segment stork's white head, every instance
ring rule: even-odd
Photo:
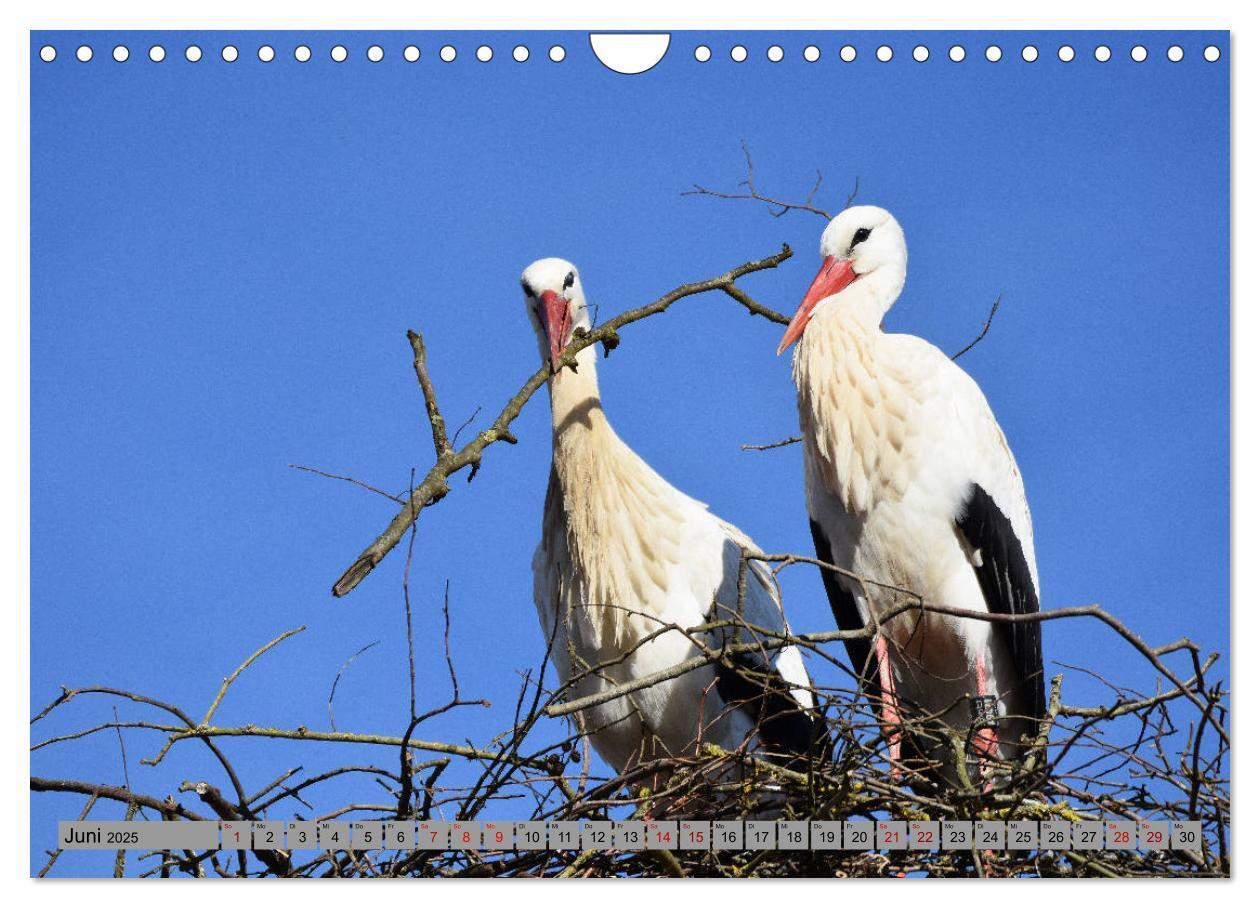
[[[575,328],[590,328],[591,322],[577,269],[571,262],[557,258],[543,258],[529,265],[521,275],[521,286],[524,293],[527,312],[538,336],[540,355],[550,361],[553,374],[559,371],[561,354],[572,338]]]
[[[870,287],[885,310],[892,304],[904,283],[907,264],[907,251],[903,232],[895,218],[884,209],[874,206],[856,206],[847,209],[832,219],[822,234],[820,249],[823,263],[786,330],[777,352],[781,354],[800,338],[817,308],[856,282],[878,283],[878,287]]]

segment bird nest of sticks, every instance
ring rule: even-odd
[[[1074,680],[1097,682],[1098,673],[1067,667],[1051,679],[1048,710],[1020,765],[1004,766],[1009,781],[996,789],[932,787],[913,766],[890,766],[885,729],[859,687],[814,689],[829,738],[813,757],[785,765],[761,753],[729,751],[705,744],[692,754],[645,761],[619,776],[600,776],[581,728],[555,717],[570,715],[569,685],[549,690],[532,669],[524,673],[511,727],[479,744],[424,740],[419,733],[425,721],[484,701],[463,698],[446,641],[453,696],[428,710],[414,708],[403,735],[214,723],[215,713],[242,672],[301,629],[286,632],[259,649],[227,677],[201,721],[193,712],[135,691],[106,687],[67,688],[32,720],[33,730],[77,700],[103,697],[143,712],[143,719],[111,719],[34,742],[33,754],[104,733],[143,732],[162,742],[146,767],[184,757],[190,768],[219,778],[188,777],[172,792],[82,778],[30,777],[32,791],[79,795],[82,817],[117,816],[155,820],[429,820],[600,821],[621,819],[978,820],[1196,820],[1202,824],[1202,846],[1192,851],[891,851],[493,850],[168,851],[110,855],[115,873],[150,876],[409,877],[886,877],[913,876],[1054,877],[1218,877],[1230,874],[1227,691],[1210,677],[1217,660],[1186,640],[1153,649],[1101,610],[1065,615],[1043,612],[1040,619],[1103,620],[1154,666],[1161,679],[1149,694],[1115,687],[1112,702],[1081,707],[1067,702]],[[309,774],[293,769],[264,785],[228,756],[230,741],[241,738],[384,753],[388,759],[364,763],[354,760]],[[793,634],[792,643],[826,657],[830,634]],[[914,724],[932,720],[907,718],[906,733],[952,733]],[[1167,661],[1181,655],[1190,668],[1178,676]],[[40,875],[52,873],[62,852],[52,851]]]

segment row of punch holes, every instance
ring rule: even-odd
[[[330,47],[329,58],[340,64],[350,58],[350,52],[343,44]],[[365,57],[370,63],[382,62],[387,53],[379,44],[367,47]],[[785,60],[786,52],[781,45],[770,45],[765,53],[769,62],[777,63]],[[749,58],[749,49],[738,44],[730,48],[729,55],[732,62],[741,63]],[[879,62],[890,62],[895,57],[891,45],[881,44],[873,53]],[[238,59],[240,52],[235,45],[227,44],[219,51],[222,61],[232,63]],[[917,62],[926,62],[932,55],[927,45],[918,44],[911,51],[911,58]],[[802,49],[802,58],[808,62],[818,62],[822,56],[821,48],[811,44]],[[697,62],[709,62],[713,57],[713,50],[707,45],[698,45],[692,54]],[[1040,50],[1030,43],[1021,49],[1020,56],[1025,62],[1034,63],[1040,56]],[[298,45],[292,54],[297,62],[309,62],[313,56],[313,50],[307,45]],[[1112,58],[1112,48],[1106,45],[1097,45],[1093,52],[1094,60],[1106,63]],[[257,49],[258,60],[265,63],[273,61],[277,55],[275,48],[264,44]],[[839,58],[844,62],[853,62],[859,56],[855,46],[846,44],[839,49]],[[955,63],[966,60],[967,50],[961,45],[952,45],[947,52],[948,58]],[[439,49],[438,56],[442,62],[453,62],[459,54],[454,46],[447,44]],[[1129,55],[1134,62],[1144,62],[1149,56],[1148,48],[1139,44],[1130,48]],[[990,44],[984,50],[984,58],[990,62],[999,62],[1003,56],[1002,47]],[[1075,60],[1076,50],[1070,45],[1061,45],[1057,51],[1058,60],[1066,63]],[[403,60],[413,63],[420,60],[421,50],[416,45],[407,45],[402,51]],[[199,45],[188,45],[183,53],[188,62],[199,62],[204,54]],[[479,62],[490,62],[495,56],[490,45],[479,45],[474,53]],[[1178,44],[1167,47],[1166,56],[1170,62],[1181,62],[1186,51]],[[130,48],[120,44],[112,49],[112,58],[118,62],[126,62],[131,56]],[[93,60],[94,52],[90,45],[80,45],[75,52],[76,59],[85,63]],[[548,50],[548,58],[557,64],[565,59],[567,53],[562,45],[553,45]],[[162,45],[152,45],[147,52],[152,62],[164,61],[168,53]],[[57,49],[52,45],[43,45],[39,52],[40,59],[48,64],[57,58]],[[529,47],[517,44],[512,51],[513,60],[525,63],[530,57]],[[1217,62],[1221,56],[1220,48],[1208,44],[1201,53],[1207,62]]]

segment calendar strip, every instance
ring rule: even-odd
[[[847,820],[842,821],[770,820],[520,821],[201,821],[60,821],[57,846],[66,850],[278,850],[587,851],[691,850],[714,851],[810,850],[815,851],[1073,851],[1195,851],[1202,847],[1201,821],[1150,819],[1110,819],[1097,821]]]

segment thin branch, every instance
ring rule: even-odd
[[[816,171],[816,180],[803,202],[790,202],[764,195],[756,187],[753,161],[747,142],[741,139],[741,148],[744,155],[746,167],[746,178],[737,185],[746,188],[746,192],[730,193],[710,189],[694,183],[692,189],[682,192],[683,196],[699,195],[725,199],[753,200],[766,204],[771,215],[778,218],[793,210],[803,211],[817,215],[829,221],[833,217],[829,212],[813,204],[813,200],[822,183],[823,177],[821,170]],[[849,207],[857,193],[857,181],[845,204],[845,208]]]
[[[955,361],[971,350],[986,336],[999,309],[1002,299],[1000,294],[992,305],[990,312],[980,333],[969,343],[963,348],[950,358]]]
[[[763,444],[741,444],[741,450],[748,451],[764,451],[792,445],[799,443],[803,440],[803,436],[793,436],[779,441]]]
[[[288,464],[290,468],[312,473],[323,477],[351,483],[401,504],[406,500],[401,497],[388,492],[352,477],[327,472],[316,468],[295,464]]]
[[[193,812],[170,798],[164,801],[116,786],[106,784],[64,779],[51,779],[34,776],[30,777],[30,790],[36,792],[64,792],[84,794],[125,804],[132,803],[149,807],[165,817],[179,817],[186,820],[203,821],[207,818]]]
[[[356,661],[358,657],[380,643],[379,639],[364,646],[349,657],[341,666],[337,672],[331,687],[327,702],[327,710],[330,726],[335,733],[336,729],[333,706],[336,690],[343,673]]]
[[[44,878],[65,850],[59,847],[49,853],[49,859],[37,875],[38,878]],[[92,808],[97,802],[99,798],[99,794],[93,793],[86,803],[83,809],[77,818],[80,822],[86,819]]]
[[[409,716],[414,719],[416,712],[416,679],[412,612],[410,594],[410,576],[417,528],[414,521],[411,526],[403,578],[403,597],[404,601],[409,681]],[[413,467],[409,483],[409,493],[414,486],[415,472]]]
[[[173,734],[178,741],[189,738],[264,738],[321,742],[377,745],[396,748],[404,744],[401,737],[376,734],[339,732],[320,732],[301,726],[295,729],[251,725],[237,726],[208,726],[189,729],[167,724],[134,721],[118,723],[121,727],[153,730]],[[471,746],[412,739],[406,744],[413,749],[480,760],[498,757],[496,752]],[[85,731],[56,736],[34,744],[30,749],[35,751],[54,744],[79,739],[100,731],[112,730],[116,723],[105,723]],[[520,764],[545,771],[551,767],[545,760],[522,760]],[[485,701],[471,701],[482,706]],[[150,806],[150,801],[141,801],[146,806]],[[94,789],[81,792],[91,794]],[[124,797],[112,799],[127,801]],[[115,790],[126,792],[121,787]]]
[[[479,404],[470,415],[456,430],[451,440],[452,445],[457,444],[460,435],[473,421],[481,411],[481,407]]]
[[[299,626],[283,633],[273,639],[254,652],[225,679],[205,715],[199,724],[208,725],[227,693],[230,687],[249,666],[285,640],[305,630],[307,626]]]

